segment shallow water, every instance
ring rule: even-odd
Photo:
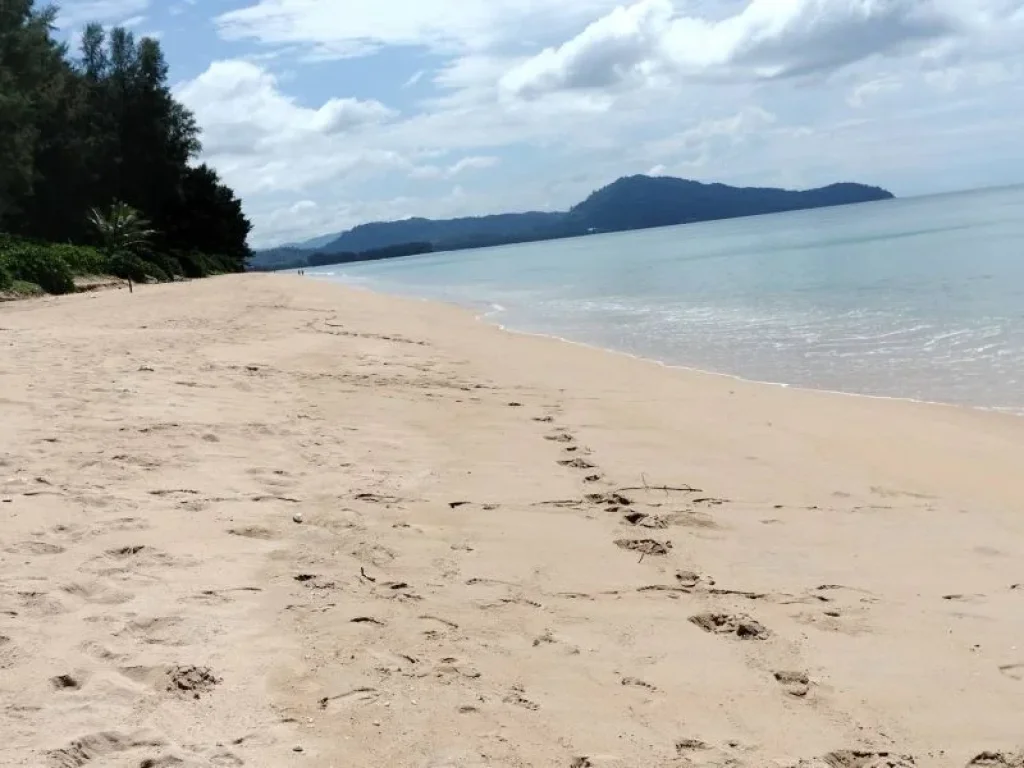
[[[750,379],[854,393],[973,405],[1024,413],[1024,186],[824,209],[592,237],[414,257],[310,270],[308,274],[404,295],[447,301],[473,307],[510,329],[553,335],[679,365],[742,376]]]

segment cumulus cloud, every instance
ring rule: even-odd
[[[280,91],[276,76],[254,63],[242,60],[215,61],[197,78],[177,86],[175,95],[194,111],[203,127],[207,150],[212,153],[241,154],[255,152],[267,144],[278,145],[308,139],[310,134],[332,135],[383,122],[396,116],[397,112],[374,100],[363,101],[349,98],[332,98],[316,109],[303,107]]]
[[[511,69],[501,81],[508,92],[527,97],[560,90],[616,87],[660,76],[696,79],[766,80],[829,72],[872,57],[904,55],[936,44],[996,30],[1010,13],[1010,0],[751,0],[739,13],[716,20],[681,14],[670,0],[644,0],[617,9],[588,25],[580,34],[557,47],[551,47]]]
[[[407,169],[411,164],[401,153],[386,148],[365,146],[352,141],[370,127],[377,127],[395,118],[398,113],[375,100],[332,98],[316,108],[305,107],[281,91],[275,75],[253,62],[235,59],[214,62],[200,75],[175,87],[175,95],[193,111],[202,127],[205,156],[244,194],[256,194],[269,190],[300,190],[343,174],[352,174],[369,169]]]

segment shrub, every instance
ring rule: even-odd
[[[48,293],[56,294],[72,293],[75,289],[71,271],[64,259],[49,246],[8,239],[2,244],[3,250],[0,255],[6,265],[6,271],[10,278],[36,284]]]
[[[180,263],[185,276],[191,278],[200,278],[208,276],[212,272],[211,267],[205,255],[197,251],[183,252],[178,250],[175,255]]]
[[[183,269],[179,260],[173,256],[165,253],[154,252],[144,254],[143,259],[150,264],[158,268],[162,275],[161,280],[166,281],[183,275]],[[155,272],[152,276],[156,277]]]
[[[147,278],[159,282],[169,282],[171,278],[159,265],[148,261],[144,261]]]
[[[141,258],[130,252],[122,251],[111,257],[109,261],[110,272],[116,277],[141,283],[147,282],[149,274],[148,268],[152,266],[147,264]]]
[[[0,254],[0,291],[6,291],[12,288],[14,280],[13,276],[6,263],[3,256]]]
[[[54,244],[47,247],[54,253],[62,258],[74,275],[101,275],[109,273],[109,258],[98,249],[86,246],[78,246],[66,244]]]
[[[20,280],[14,280],[10,289],[10,292],[19,297],[32,297],[46,294],[41,287],[33,283]]]

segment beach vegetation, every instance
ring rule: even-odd
[[[73,278],[80,275],[129,274],[153,281],[243,271],[251,254],[247,242],[251,226],[236,195],[209,166],[198,162],[202,133],[193,114],[173,96],[169,84],[169,69],[157,39],[136,37],[130,30],[91,24],[69,36],[81,41],[74,49],[55,35],[57,10],[31,0],[9,0],[0,4],[0,243],[0,287],[22,279],[53,293],[73,289]]]

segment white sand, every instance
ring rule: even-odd
[[[811,766],[966,766],[983,752],[1004,752],[974,765],[1024,767],[1024,650],[1024,419],[962,409],[798,391],[685,372],[549,340],[502,333],[450,307],[393,299],[286,276],[245,276],[0,305],[0,766],[461,766]]]

